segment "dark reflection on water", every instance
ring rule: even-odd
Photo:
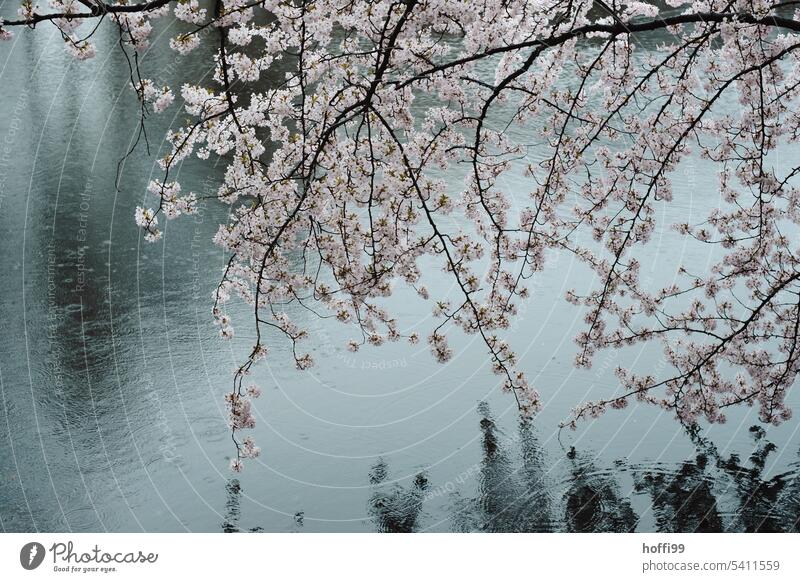
[[[465,531],[475,530],[486,531],[520,531],[543,532],[552,530],[551,501],[545,474],[546,469],[542,453],[528,423],[523,422],[518,426],[520,451],[516,458],[491,415],[488,406],[482,402],[477,409],[480,417],[479,425],[482,435],[482,458],[478,475],[478,497],[459,500],[455,511],[456,530]]]
[[[613,480],[595,469],[591,461],[584,461],[573,453],[569,455],[569,475],[563,495],[558,495],[564,484],[555,483],[552,473],[553,462],[547,458],[537,441],[531,422],[521,421],[518,427],[519,460],[504,439],[499,438],[498,429],[486,404],[479,405],[480,426],[483,436],[483,456],[480,472],[480,491],[476,498],[460,500],[456,512],[457,529],[461,531],[524,532],[575,531],[629,531],[635,525],[635,517],[627,501],[621,497]]]
[[[390,487],[382,487],[389,474],[388,468],[385,462],[381,459],[373,466],[369,476],[370,483],[377,488],[369,501],[370,514],[374,517],[377,531],[392,533],[410,533],[418,530],[418,519],[422,510],[426,492],[429,487],[428,479],[424,473],[417,473],[409,487],[403,487],[396,484]]]
[[[231,479],[226,486],[227,499],[225,505],[225,516],[221,528],[223,533],[236,533],[245,531],[250,532],[256,532],[263,531],[263,528],[257,526],[246,529],[240,528],[241,510],[241,502],[242,488],[238,479]]]
[[[591,462],[582,463],[576,462],[572,470],[572,483],[566,495],[565,512],[566,530],[570,532],[628,532],[634,530],[637,520],[628,500],[620,494],[620,489],[610,472],[606,473],[597,470]]]
[[[636,483],[637,490],[646,492],[651,496],[653,508],[657,521],[658,531],[671,532],[718,532],[723,530],[722,521],[712,489],[713,483],[710,476],[706,474],[707,457],[700,453],[694,461],[683,463],[677,471],[670,469],[663,473],[650,470],[644,472],[638,476]]]
[[[769,456],[777,451],[776,445],[766,440],[763,428],[754,425],[749,430],[756,446],[747,461],[742,462],[737,454],[721,455],[714,444],[703,439],[693,438],[699,451],[695,459],[684,463],[677,469],[647,470],[639,472],[636,488],[650,494],[657,518],[658,530],[675,532],[688,531],[709,532],[732,531],[757,532],[798,532],[800,488],[796,462],[792,470],[767,478],[763,475]],[[722,496],[728,498],[727,508],[717,499]]]
[[[495,532],[633,532],[641,525],[631,502],[631,496],[645,496],[647,509],[655,515],[655,532],[797,532],[800,519],[800,477],[796,469],[765,479],[762,475],[769,457],[778,447],[765,439],[765,431],[756,425],[749,429],[756,446],[748,460],[742,464],[737,454],[722,456],[713,443],[689,434],[698,449],[695,457],[677,465],[628,466],[621,461],[608,468],[599,468],[593,460],[591,451],[579,451],[572,447],[564,454],[569,476],[560,483],[551,476],[556,459],[548,459],[537,442],[531,422],[519,422],[516,442],[502,438],[486,404],[482,402],[478,408],[483,456],[477,469],[478,493],[473,495],[452,486],[434,487],[423,472],[417,474],[410,486],[384,485],[391,473],[384,459],[373,466],[369,479],[375,489],[368,505],[377,531],[403,533],[425,530],[420,518],[431,492],[450,495],[452,506],[453,530]],[[619,482],[619,476],[626,473],[633,475],[633,488],[627,492]]]

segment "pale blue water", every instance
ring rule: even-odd
[[[660,365],[658,352],[638,351],[600,356],[592,371],[574,371],[572,338],[581,325],[581,312],[562,301],[565,289],[593,284],[585,269],[566,257],[555,257],[509,335],[547,404],[533,423],[521,424],[512,398],[499,392],[480,344],[473,337],[457,341],[458,356],[444,367],[435,363],[424,346],[392,345],[350,353],[343,349],[348,330],[338,325],[310,319],[316,368],[302,374],[286,363],[286,345],[275,343],[269,363],[255,373],[265,390],[258,403],[255,436],[265,453],[234,481],[227,468],[231,447],[221,404],[233,368],[246,355],[247,324],[238,325],[239,338],[230,344],[218,340],[210,314],[210,298],[226,257],[209,240],[227,209],[211,204],[195,217],[168,223],[163,243],[143,243],[131,218],[150,178],[158,175],[159,138],[167,126],[184,118],[177,107],[148,121],[151,154],[139,147],[123,166],[120,192],[113,186],[118,163],[134,140],[138,122],[137,103],[127,84],[127,65],[118,50],[102,50],[94,62],[72,63],[51,26],[0,45],[0,330],[0,528],[4,531],[458,531],[797,530],[800,501],[798,420],[777,428],[758,428],[755,412],[744,408],[694,442],[667,413],[633,405],[557,437],[557,425],[578,401],[610,394],[615,387],[614,366],[626,362],[645,369]],[[716,203],[715,178],[697,161],[675,176],[681,196],[663,210],[664,220],[700,213]],[[208,80],[206,48],[186,59],[163,50],[164,32],[144,59],[144,66],[171,79]],[[662,259],[681,253],[702,270],[710,259],[705,249],[685,248],[666,231],[650,247],[644,274],[656,284],[675,275],[662,267]],[[193,159],[179,170],[186,188],[212,192],[222,166]],[[408,328],[428,329],[429,307],[401,290],[393,303]],[[522,178],[510,176],[506,186],[524,196],[526,187]],[[100,29],[100,47],[115,43],[112,28]],[[0,14],[11,15],[15,3],[0,0]],[[449,283],[441,278],[431,287],[445,293]]]

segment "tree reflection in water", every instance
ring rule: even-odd
[[[572,454],[568,462],[572,463],[566,492],[562,494],[563,485],[554,482],[554,467],[546,458],[533,432],[531,423],[523,421],[518,426],[519,454],[514,454],[511,439],[502,439],[487,405],[482,403],[479,407],[483,452],[480,476],[479,497],[461,502],[456,511],[456,529],[463,531],[529,532],[570,531],[629,531],[635,523],[635,516],[628,502],[620,496],[615,483],[605,475],[595,469],[590,462],[582,462]]]
[[[569,532],[627,532],[634,531],[637,523],[637,517],[632,508],[629,499],[620,493],[620,486],[616,483],[612,471],[599,471],[591,461],[581,462],[579,455],[572,460],[571,477],[572,484],[565,497],[565,529]]]
[[[382,487],[388,476],[388,467],[383,460],[379,459],[370,472],[370,482],[378,488],[371,497],[369,501],[369,508],[377,526],[378,531],[390,533],[409,533],[417,530],[418,520],[423,504],[425,496],[425,492],[428,488],[428,479],[424,473],[418,473],[410,487],[405,488],[394,482],[387,491]]]
[[[767,458],[778,449],[774,444],[764,439],[765,433],[761,427],[755,426],[750,428],[757,445],[749,460],[749,467],[742,467],[735,456],[731,456],[726,462],[720,462],[720,467],[730,476],[735,487],[734,492],[739,501],[740,511],[738,511],[732,529],[749,532],[771,532],[798,531],[798,522],[800,518],[800,478],[794,465],[794,470],[778,474],[767,480],[763,476],[767,463]]]
[[[800,519],[800,479],[795,462],[789,471],[767,478],[770,466],[767,458],[778,449],[775,445],[765,439],[766,434],[763,428],[754,426],[749,430],[754,440],[754,449],[748,460],[742,463],[737,455],[722,456],[712,442],[699,437],[696,432],[688,432],[697,449],[696,457],[681,463],[678,467],[658,465],[632,468],[635,483],[634,492],[647,495],[650,508],[655,516],[655,532],[797,532]]]
[[[714,532],[725,531],[774,532],[797,531],[800,520],[800,481],[796,461],[787,472],[765,479],[770,465],[767,458],[777,450],[759,426],[749,429],[755,441],[754,451],[744,464],[735,454],[723,458],[712,443],[690,433],[697,449],[696,456],[675,466],[658,464],[630,466],[621,461],[609,468],[597,468],[593,453],[570,450],[562,460],[546,457],[534,434],[531,423],[521,422],[515,439],[505,438],[484,403],[479,406],[482,455],[477,467],[467,473],[475,479],[454,490],[453,484],[436,488],[424,473],[418,474],[411,485],[404,487],[396,483],[386,486],[389,470],[383,459],[373,467],[370,478],[375,490],[369,502],[369,508],[377,529],[383,532],[411,532],[426,529],[421,520],[426,500],[436,496],[433,492],[448,492],[451,517],[450,529],[457,531],[518,532],[617,532],[654,530],[660,532]],[[631,502],[634,496],[644,496],[646,511],[653,514],[655,523],[644,527]],[[633,488],[623,488],[619,481],[624,472],[633,475]],[[477,494],[466,490],[472,485],[477,485]],[[564,474],[566,465],[566,479],[558,480],[557,475]]]
[[[712,489],[714,479],[706,473],[708,461],[707,456],[701,452],[694,461],[687,461],[676,471],[670,470],[662,472],[649,469],[636,477],[636,491],[649,493],[652,499],[651,506],[656,518],[657,532],[718,532],[723,530],[722,521]]]
[[[684,463],[678,471],[671,473],[652,470],[642,472],[637,481],[637,489],[649,491],[659,531],[689,531],[708,532],[731,531],[756,532],[797,532],[800,518],[800,482],[795,461],[791,470],[766,479],[765,474],[769,468],[768,458],[778,447],[765,439],[765,431],[758,425],[749,428],[754,440],[754,450],[746,462],[742,464],[738,455],[722,456],[713,443],[691,434],[699,453],[694,461]]]
[[[225,507],[225,516],[222,525],[222,529],[223,533],[235,533],[243,531],[256,532],[263,531],[262,527],[256,527],[246,530],[242,530],[239,524],[241,513],[240,500],[242,491],[240,483],[237,479],[230,479],[226,486],[227,499]]]
[[[458,531],[485,531],[494,532],[517,531],[546,532],[554,530],[551,514],[551,492],[546,481],[545,463],[541,448],[532,432],[530,423],[523,421],[519,423],[519,455],[512,451],[509,441],[496,425],[486,404],[482,402],[478,408],[482,438],[482,457],[478,474],[478,494],[477,498],[457,499],[454,510],[454,528]]]
[[[800,532],[800,477],[797,461],[790,465],[790,470],[767,478],[776,446],[766,439],[766,432],[756,425],[749,430],[754,442],[753,452],[743,463],[737,455],[723,456],[712,442],[690,433],[697,450],[695,457],[676,465],[657,464],[630,466],[621,461],[608,468],[598,467],[591,451],[570,450],[561,458],[546,456],[529,422],[520,422],[514,438],[508,438],[496,424],[486,403],[478,405],[481,455],[478,465],[466,473],[471,479],[459,479],[460,487],[435,487],[425,472],[417,473],[410,484],[404,486],[390,479],[389,465],[381,458],[372,467],[368,478],[373,489],[367,508],[377,531],[404,533],[427,529],[423,519],[426,502],[443,493],[449,496],[450,521],[446,528],[457,531],[514,532],[625,532],[629,531],[686,532]],[[241,484],[234,478],[226,484],[227,499],[222,531],[239,533]],[[654,525],[643,525],[630,500],[635,496],[644,496],[646,509],[654,515]],[[620,477],[627,472],[633,476],[633,487],[630,491],[620,485]],[[293,530],[303,529],[303,513],[296,513]],[[243,531],[262,531],[259,527]],[[474,485],[475,493],[466,490]]]

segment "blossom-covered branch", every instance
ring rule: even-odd
[[[159,204],[137,210],[136,221],[152,242],[161,236],[157,220],[195,212],[197,197],[171,178],[175,167],[189,156],[221,156],[228,165],[216,198],[232,207],[231,219],[213,239],[231,255],[214,296],[213,314],[225,339],[235,332],[224,305],[234,296],[251,305],[255,340],[227,398],[238,453],[232,467],[259,453],[252,439],[239,440],[237,433],[254,425],[250,402],[261,390],[245,381],[254,364],[269,355],[270,329],[290,343],[297,368],[312,366],[312,356],[301,349],[309,333],[289,315],[296,306],[354,327],[350,350],[419,336],[405,333],[383,301],[400,281],[431,303],[435,323],[426,339],[439,362],[453,356],[448,339],[455,330],[480,337],[502,388],[513,394],[524,414],[536,413],[542,400],[518,366],[516,353],[502,337],[530,292],[529,280],[545,275],[550,254],[571,253],[599,277],[598,288],[568,293],[567,299],[585,309],[585,327],[577,337],[576,365],[589,367],[599,351],[660,342],[671,372],[659,377],[619,368],[620,389],[606,399],[577,406],[566,426],[637,399],[670,409],[686,424],[725,421],[724,409],[735,404],[758,404],[762,421],[776,423],[791,417],[784,398],[800,370],[799,165],[775,163],[776,148],[799,140],[800,14],[792,3],[763,0],[667,0],[666,5],[635,1],[519,0],[264,0],[217,0],[209,10],[195,0],[133,4],[51,0],[51,14],[24,3],[18,20],[0,23],[0,37],[10,37],[10,27],[48,21],[62,29],[68,50],[81,59],[95,54],[90,39],[75,34],[82,21],[107,16],[121,29],[123,50],[146,48],[154,19],[171,13],[187,25],[169,44],[184,55],[206,42],[215,44],[214,86],[159,87],[132,69],[131,79],[145,113],[170,108],[177,95],[193,121],[167,135],[171,150],[160,162],[165,175],[149,185]],[[656,205],[677,203],[671,176],[691,154],[715,165],[723,204],[698,223],[669,225],[684,239],[721,248],[719,259],[706,273],[691,274],[679,258],[663,268],[676,274],[672,283],[656,290],[640,277],[640,253],[659,226]],[[455,293],[432,299],[425,283],[427,265],[437,265],[453,280]],[[525,196],[512,196],[501,186],[504,175],[522,168],[530,185]],[[542,155],[531,163],[511,126],[523,127]],[[444,172],[464,178],[458,185],[443,178]]]

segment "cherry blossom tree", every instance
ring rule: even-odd
[[[221,156],[227,167],[215,198],[231,207],[231,219],[213,238],[230,256],[213,299],[213,314],[225,339],[235,333],[225,304],[234,297],[252,305],[253,347],[236,373],[227,399],[237,455],[233,469],[260,452],[252,439],[237,436],[254,425],[250,402],[260,391],[246,380],[252,366],[270,354],[266,330],[275,329],[290,343],[298,369],[314,364],[301,347],[309,334],[286,313],[291,303],[351,325],[357,333],[349,348],[420,338],[402,333],[396,317],[383,306],[398,281],[429,301],[436,323],[426,339],[435,358],[444,363],[453,355],[447,339],[455,330],[481,337],[494,371],[527,416],[541,408],[540,394],[530,385],[503,335],[553,253],[569,253],[600,277],[598,289],[568,292],[567,300],[585,308],[585,325],[577,337],[576,366],[590,367],[598,352],[660,342],[669,370],[660,377],[619,367],[620,390],[607,399],[578,405],[565,426],[636,399],[672,410],[683,423],[725,422],[725,409],[736,404],[757,405],[762,422],[776,424],[791,417],[784,399],[800,368],[799,165],[775,163],[776,150],[800,137],[800,2],[771,0],[668,0],[662,4],[617,0],[214,0],[148,1],[50,0],[48,8],[24,0],[16,20],[0,21],[0,39],[23,27],[57,26],[67,51],[80,60],[95,56],[92,35],[102,21],[117,28],[143,114],[166,110],[177,99],[193,121],[166,135],[171,151],[160,160],[164,177],[149,184],[155,208],[137,208],[135,219],[149,241],[160,239],[159,221],[196,211],[197,198],[172,178],[176,166],[190,156]],[[158,19],[174,18],[185,23],[170,48],[186,55],[203,43],[215,43],[213,86],[156,87],[139,58]],[[676,258],[674,283],[655,291],[641,281],[639,256],[657,228],[674,228],[681,236],[720,248],[719,259],[706,273],[693,273]],[[671,185],[677,166],[691,156],[715,164],[722,201],[701,223],[657,225],[656,205],[680,202]],[[458,289],[458,297],[430,299],[421,264],[437,263]],[[523,165],[528,190],[513,197],[502,186],[502,177]],[[531,163],[510,128],[522,128],[541,154]],[[447,170],[464,177],[457,185],[443,178]],[[286,73],[268,83],[262,77],[278,68]],[[581,233],[590,233],[597,244],[588,247]]]

